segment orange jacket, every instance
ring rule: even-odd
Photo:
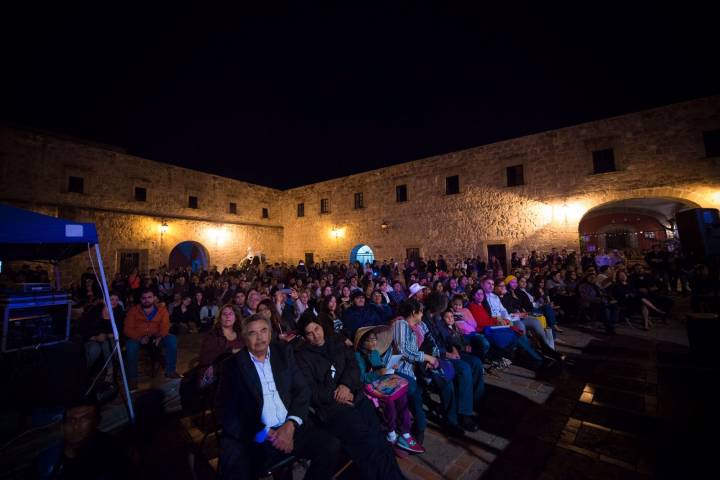
[[[152,320],[148,320],[140,305],[134,305],[128,312],[125,319],[124,329],[124,333],[129,339],[138,340],[145,336],[156,336],[163,337],[168,335],[170,324],[168,310],[163,306],[157,306],[157,311]]]

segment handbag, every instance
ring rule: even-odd
[[[372,397],[389,401],[394,400],[406,394],[408,387],[408,381],[404,378],[398,375],[392,374],[388,374],[382,376],[374,381],[364,385],[364,389],[365,393]]]
[[[452,382],[455,377],[455,371],[454,367],[450,361],[443,359],[438,359],[439,364],[437,368],[429,368],[426,373],[427,377],[441,390],[445,387],[446,384]]]

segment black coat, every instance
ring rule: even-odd
[[[523,304],[519,297],[518,298],[514,297],[509,291],[501,298],[501,302],[508,312],[512,314],[513,313],[524,312]]]
[[[317,347],[307,342],[296,351],[298,365],[312,391],[311,404],[315,410],[319,419],[324,422],[329,420],[334,414],[347,407],[338,403],[334,399],[334,392],[339,385],[345,385],[354,394],[355,404],[362,399],[360,372],[353,351],[346,347],[339,336],[327,337],[324,345],[328,348]],[[332,375],[331,364],[335,369],[335,376]]]
[[[247,349],[245,348],[224,362],[217,395],[217,406],[218,418],[223,430],[223,434],[242,442],[251,442],[255,435],[265,427],[261,420],[263,404],[263,394],[259,376]],[[288,416],[295,416],[305,421],[308,415],[311,392],[289,346],[273,343],[270,346],[270,360],[275,384],[283,403],[288,411]]]

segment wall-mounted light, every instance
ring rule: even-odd
[[[163,235],[168,232],[169,227],[166,221],[164,220],[163,220],[159,228],[160,228],[160,232],[162,236]]]
[[[338,239],[344,237],[344,228],[341,228],[337,226],[333,226],[331,229],[330,233],[333,238],[337,240]]]
[[[215,228],[210,228],[207,230],[207,234],[213,242],[214,241],[218,245],[224,243],[229,237],[229,232],[222,226]]]

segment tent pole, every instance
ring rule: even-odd
[[[58,263],[59,262],[53,262],[53,267],[55,279],[55,290],[60,292],[61,288],[61,280],[60,269]]]
[[[110,301],[110,293],[106,279],[100,251],[99,244],[95,243],[95,248],[101,279],[103,284],[104,300],[111,322],[115,344],[115,349],[117,352],[124,389],[126,395],[129,418],[131,426],[135,424],[135,417],[132,400],[130,392],[121,350],[119,339],[120,338]]]

